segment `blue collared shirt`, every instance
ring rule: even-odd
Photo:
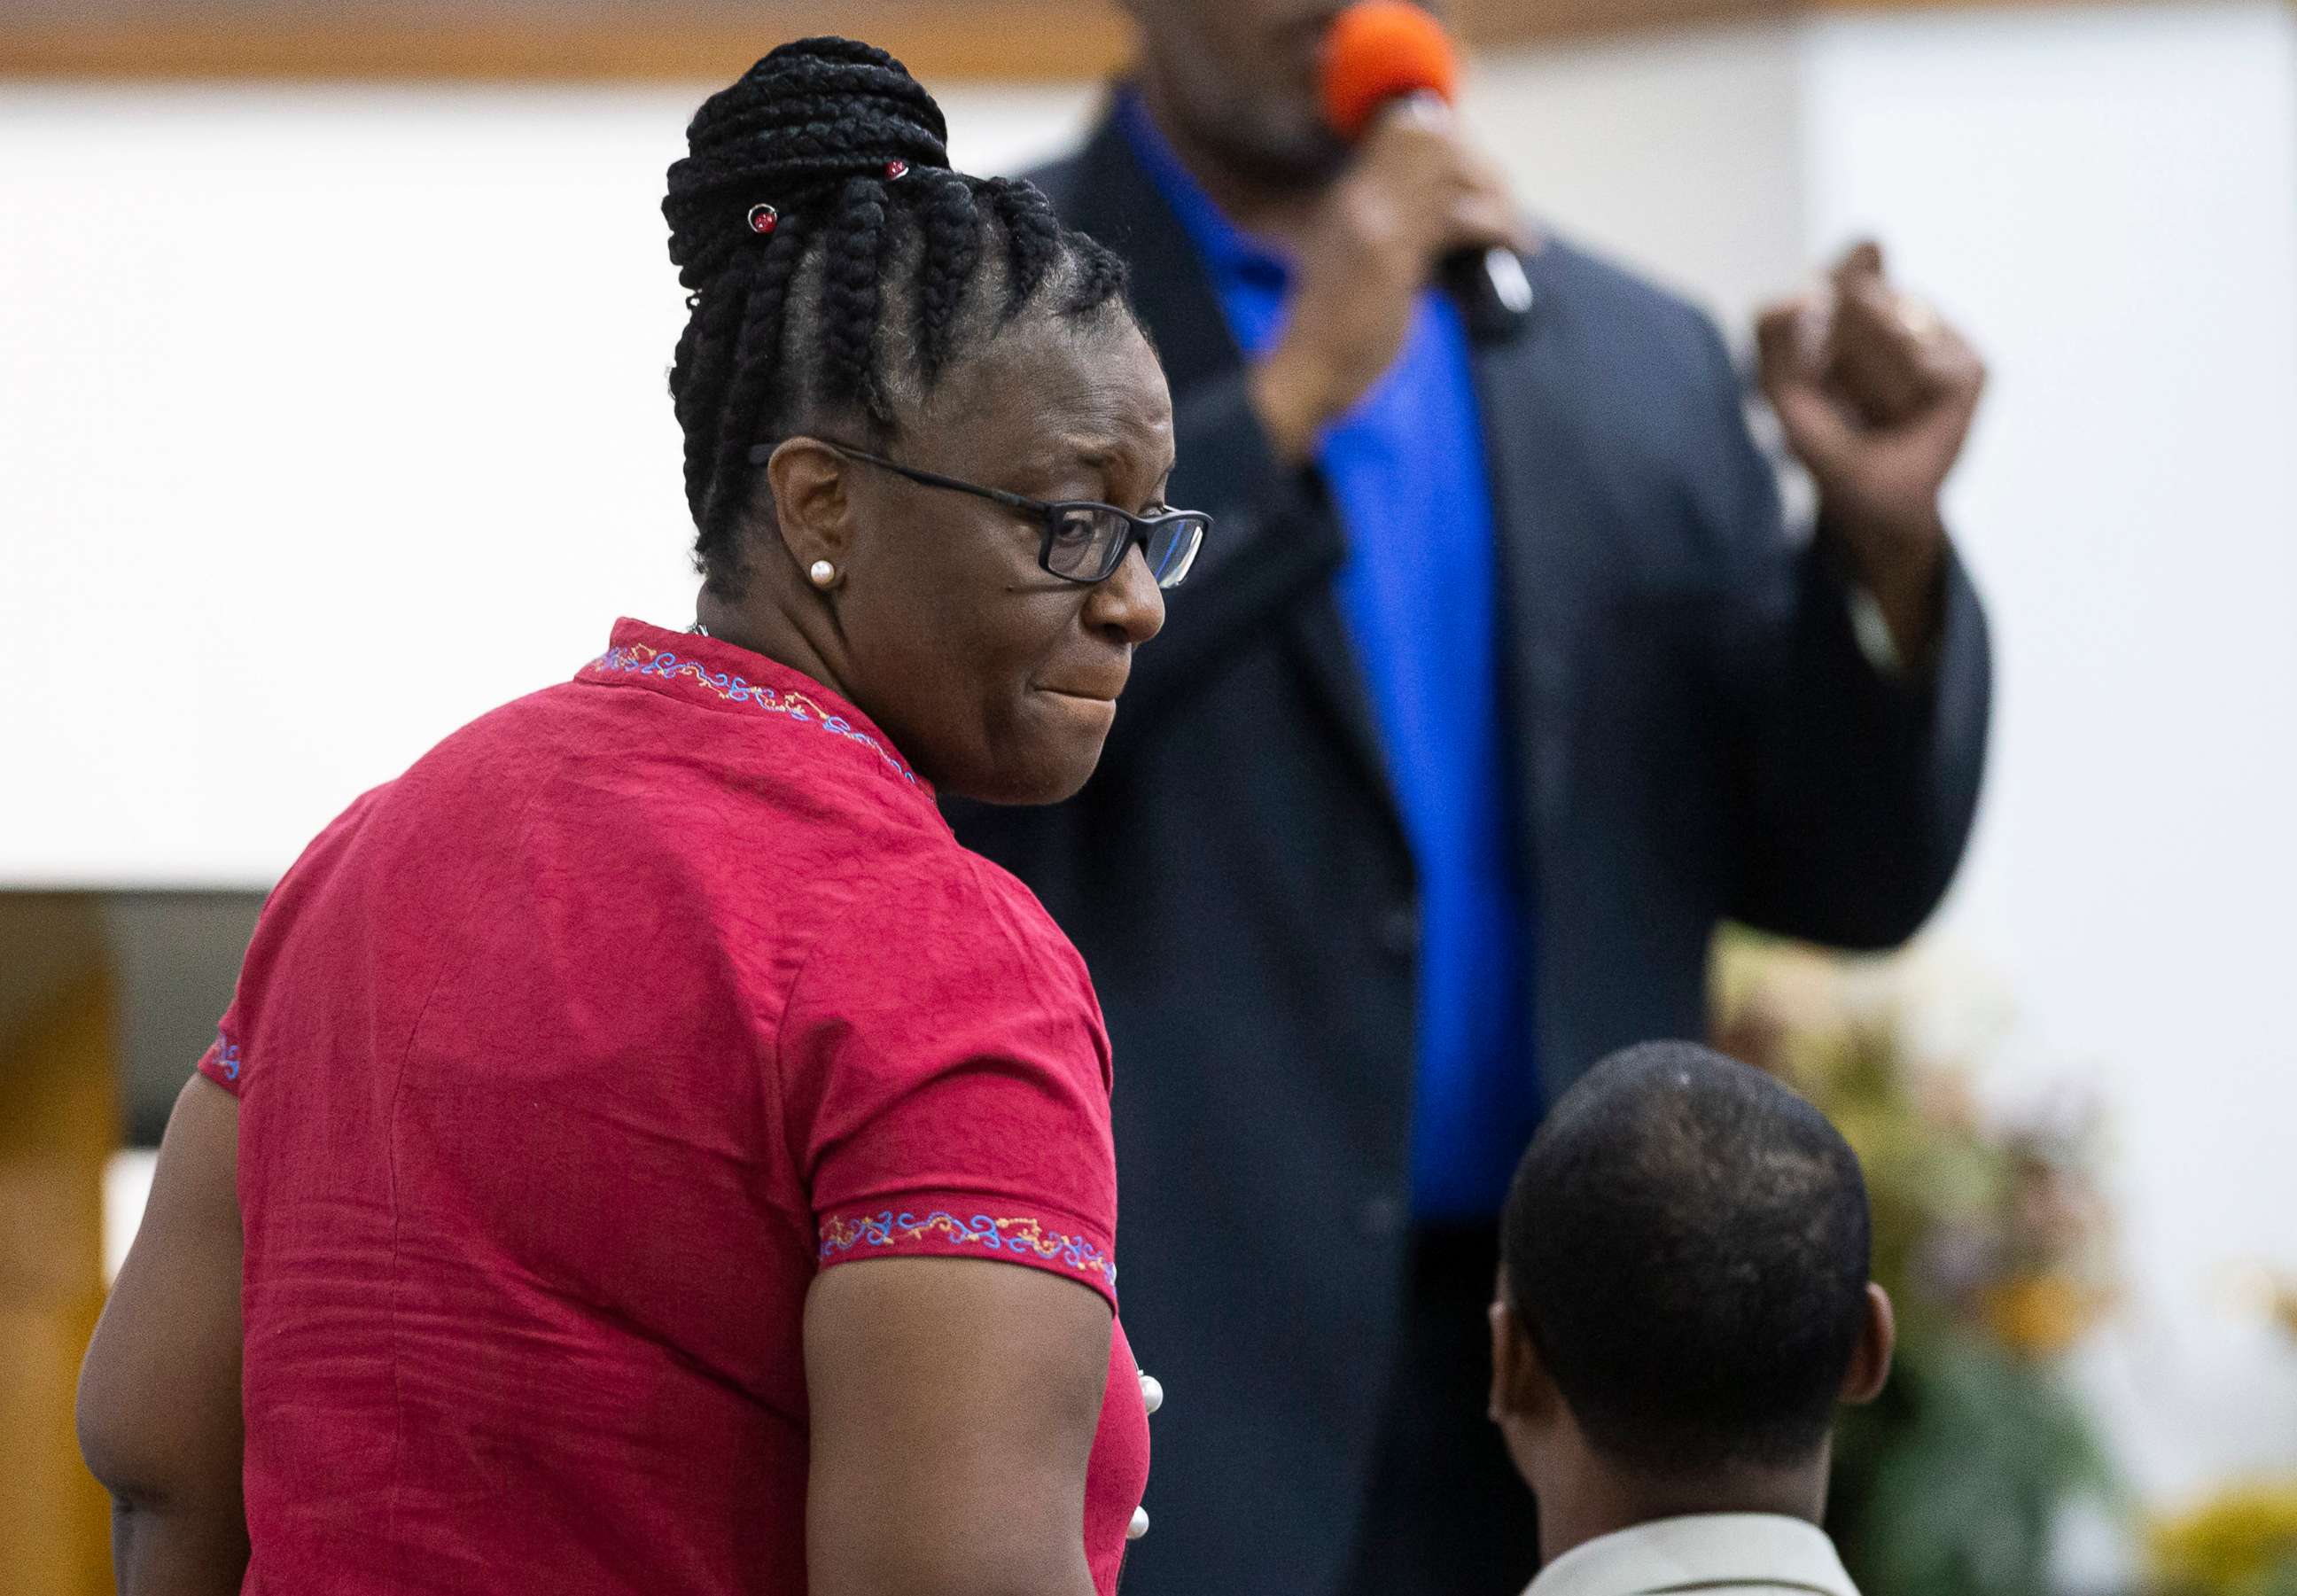
[[[1487,1220],[1500,1209],[1511,1173],[1541,1109],[1527,1026],[1530,916],[1510,837],[1511,805],[1498,657],[1496,544],[1467,333],[1453,302],[1433,289],[1421,293],[1400,357],[1362,400],[1319,437],[1316,460],[1348,534],[1350,554],[1338,579],[1338,601],[1367,681],[1419,881],[1420,950],[1412,1182],[1414,1213],[1422,1222]],[[1281,253],[1234,226],[1181,165],[1137,96],[1123,93],[1116,114],[1133,152],[1198,248],[1236,341],[1248,358],[1268,350],[1282,330],[1292,273]]]

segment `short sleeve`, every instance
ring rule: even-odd
[[[317,835],[264,901],[229,1003],[218,1024],[218,1035],[198,1061],[197,1072],[235,1097],[243,1097],[255,1058],[244,1049],[257,1031],[265,992],[286,941],[295,906],[324,889],[332,863],[349,844],[363,818],[383,789],[378,788],[363,794]]]
[[[776,1047],[787,1133],[811,1203],[821,1267],[887,1255],[969,1257],[1038,1268],[1078,1280],[1115,1303],[1116,1175],[1109,1114],[1110,1051],[1083,962],[1024,887],[986,862],[959,853],[951,867],[878,892],[823,934],[793,984]]]

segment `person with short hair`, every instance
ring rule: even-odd
[[[1542,1568],[1530,1596],[1636,1596],[1676,1590],[1857,1596],[1823,1528],[1836,1406],[1872,1400],[1887,1379],[1895,1333],[1890,1299],[1870,1278],[1870,1211],[1857,1157],[1824,1115],[1775,1079],[1693,1043],[1665,1041],[1626,1049],[1601,1061],[1559,1099],[1522,1157],[1503,1209],[1501,1281],[1490,1308],[1491,1415],[1536,1502]]]
[[[173,1113],[145,1219],[88,1353],[79,1399],[82,1449],[113,1499],[122,1592],[733,1596],[1112,1596],[1129,1538],[1141,1532],[1152,1386],[1117,1323],[1111,1052],[1085,965],[1025,888],[954,840],[935,788],[1009,803],[1058,800],[1092,771],[1139,647],[1154,637],[1207,523],[1164,502],[1175,446],[1166,384],[1108,251],[1059,225],[1036,189],[950,169],[942,111],[897,61],[860,42],[815,37],[778,48],[696,112],[663,203],[689,317],[670,374],[703,584],[690,630],[622,621],[587,666],[460,729],[328,826],[269,897],[216,1041]],[[411,646],[391,670],[456,670],[444,638]],[[536,270],[570,246],[539,228]]]

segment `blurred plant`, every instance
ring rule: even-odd
[[[2161,1522],[2153,1532],[2151,1547],[2155,1581],[2166,1596],[2297,1596],[2297,1479],[2252,1482],[2231,1488],[2188,1513]]]
[[[1850,960],[1733,930],[1717,947],[1717,1045],[1793,1084],[1828,1115],[1861,1156],[1873,1213],[1873,1271],[1898,1305],[1899,1347],[1892,1382],[1878,1403],[1847,1413],[1839,1432],[1829,1520],[1855,1578],[1869,1596],[2041,1596],[2054,1532],[2063,1508],[2079,1494],[2108,1493],[2112,1481],[2091,1425],[2054,1367],[2112,1303],[2110,1224],[2095,1178],[2100,1119],[2092,1105],[2069,1097],[2013,1120],[1983,1113],[1963,1069],[1917,1057],[1902,967]]]
[[[2149,1528],[2150,1589],[2160,1596],[2297,1596],[2297,1476],[2238,1480],[2183,1513],[2156,1518]],[[2227,1279],[2228,1303],[2246,1318],[2259,1319],[2297,1343],[2297,1277],[2260,1259],[2234,1267]]]
[[[2281,1331],[2297,1340],[2297,1276],[2285,1275],[2268,1270],[2268,1311]]]

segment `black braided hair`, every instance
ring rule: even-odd
[[[669,378],[677,418],[685,436],[685,490],[697,529],[696,560],[712,587],[726,592],[739,584],[737,531],[760,475],[746,459],[751,447],[818,421],[857,425],[878,442],[899,434],[901,415],[931,393],[947,368],[1024,313],[1083,317],[1124,302],[1124,267],[1108,250],[1060,225],[1041,193],[1027,183],[974,177],[949,169],[944,118],[931,96],[885,52],[842,37],[811,37],[779,46],[699,109],[687,128],[688,154],[670,167],[663,210],[690,310]],[[754,206],[772,207],[768,229],[752,225]]]

